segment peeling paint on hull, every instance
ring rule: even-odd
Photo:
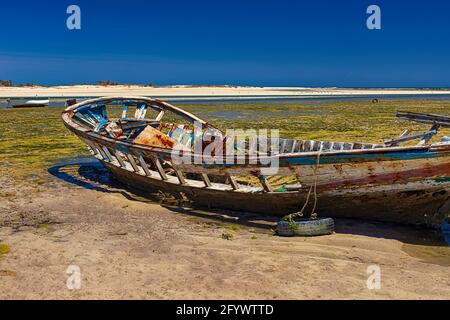
[[[436,183],[431,180],[412,183],[384,186],[356,187],[343,190],[319,191],[317,213],[321,215],[339,218],[352,218],[433,226],[438,226],[450,212],[438,212],[450,198],[450,183]],[[166,182],[135,174],[106,162],[102,163],[121,182],[144,191],[161,191],[176,195],[182,192],[197,206],[211,208],[258,213],[275,216],[280,216],[297,211],[302,207],[306,200],[307,191],[293,192],[251,193],[223,191],[177,185],[173,185]],[[312,203],[307,208],[306,212],[311,209]]]

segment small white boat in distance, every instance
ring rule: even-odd
[[[39,107],[43,107],[48,106],[50,101],[48,99],[46,100],[37,100],[21,101],[17,101],[19,102],[12,101],[12,108],[26,108]]]

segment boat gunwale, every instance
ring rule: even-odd
[[[149,106],[156,106],[162,110],[167,110],[179,115],[188,120],[193,121],[199,121],[202,125],[211,126],[207,122],[188,112],[182,109],[167,103],[158,99],[144,97],[134,96],[106,96],[108,97],[103,97],[86,100],[68,107],[64,111],[64,113],[74,113],[81,107],[100,102],[106,102],[104,103],[112,102],[115,100],[122,100],[139,101],[146,102],[152,104]]]

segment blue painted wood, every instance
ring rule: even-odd
[[[450,223],[448,222],[445,223],[441,225],[441,230],[445,240],[446,241],[448,246],[450,246]]]
[[[90,127],[94,127],[97,132],[105,125],[108,121],[106,114],[106,106],[104,105],[96,105],[93,107],[89,108],[85,108],[81,110],[75,114],[76,118],[83,123],[88,123]]]
[[[137,105],[136,109],[141,112],[147,108],[147,104],[143,103],[141,103]]]
[[[96,117],[93,117],[90,113],[89,115],[89,110],[87,110],[83,112],[78,113],[80,114],[86,118],[91,124],[91,126],[96,124],[97,122],[95,118]]]
[[[92,127],[92,124],[85,119],[81,114],[76,113],[73,117],[78,121],[87,126],[88,127]]]
[[[128,111],[128,105],[126,104],[124,104],[122,110],[122,114],[121,118],[124,119],[126,118],[126,115]]]
[[[90,110],[86,112],[91,118],[95,119],[96,122],[99,122],[105,119],[101,114],[94,112],[91,110]]]
[[[100,132],[103,127],[109,122],[107,119],[102,119],[104,120],[100,120],[97,126],[96,126],[94,131],[96,132]]]
[[[106,118],[105,113],[106,115],[105,108],[106,108],[105,105],[99,105],[95,108],[93,108],[86,111],[86,113],[90,114],[92,116],[98,120],[101,120]]]
[[[322,153],[320,163],[325,164],[351,163],[366,162],[377,161],[408,160],[425,159],[450,156],[449,154],[438,152],[431,152],[425,149],[418,150],[394,151],[387,151],[381,150],[378,152],[359,154],[345,154],[335,155]],[[308,156],[300,155],[299,156],[282,159],[290,165],[314,165],[317,161],[317,155]]]

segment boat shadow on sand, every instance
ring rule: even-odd
[[[269,216],[257,214],[213,209],[197,208],[182,199],[178,199],[160,192],[156,193],[145,193],[138,189],[133,188],[118,181],[103,167],[99,161],[91,157],[82,157],[60,162],[49,168],[48,172],[55,177],[68,183],[91,190],[108,193],[119,193],[129,200],[158,204],[174,213],[190,216],[194,219],[208,223],[227,224],[236,224],[254,229],[258,232],[271,234],[280,218],[275,216]],[[406,244],[425,246],[446,246],[439,231],[416,226],[398,225],[400,224],[354,219],[335,219],[335,230],[337,234],[348,234],[396,240]]]

